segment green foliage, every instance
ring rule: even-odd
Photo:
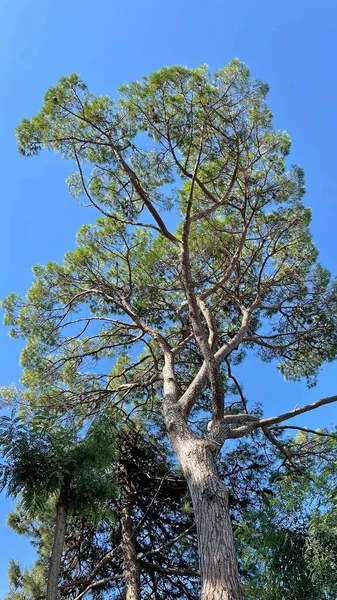
[[[2,416],[0,420],[0,445],[2,456],[0,467],[1,489],[5,488],[8,495],[14,497],[21,494],[26,510],[33,515],[36,511],[41,509],[52,495],[57,497],[62,487],[66,489],[68,506],[70,510],[93,512],[100,507],[102,500],[112,495],[116,490],[116,483],[104,477],[116,455],[116,448],[114,444],[115,428],[107,419],[97,419],[90,426],[83,439],[79,439],[74,427],[48,423],[44,420],[37,420],[26,423],[13,415],[10,417]]]
[[[299,443],[302,448],[302,456],[295,470],[282,474],[278,468],[270,471],[269,492],[262,497],[262,505],[253,508],[249,507],[245,517],[245,525],[237,531],[237,537],[240,559],[246,577],[245,590],[248,597],[257,600],[309,600],[335,600],[337,592],[336,569],[337,548],[335,487],[336,483],[336,438],[319,438],[300,434],[293,441],[294,446]]]
[[[45,596],[45,566],[41,560],[37,560],[32,569],[22,569],[17,561],[10,560],[8,571],[8,578],[10,586],[8,594],[5,596],[5,600],[44,600]]]

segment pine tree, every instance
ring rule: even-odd
[[[96,224],[80,228],[77,250],[67,253],[63,265],[53,263],[35,268],[35,282],[24,301],[12,294],[5,302],[7,324],[13,325],[13,334],[27,339],[22,359],[26,400],[36,405],[65,407],[70,411],[77,407],[89,414],[113,405],[124,411],[161,404],[166,431],[185,476],[192,499],[198,538],[202,600],[242,600],[227,493],[217,472],[217,456],[224,444],[260,429],[272,445],[281,446],[276,426],[292,417],[337,400],[335,395],[266,419],[242,398],[232,402],[230,390],[237,382],[235,367],[248,351],[256,351],[263,361],[278,361],[282,376],[295,381],[304,378],[313,386],[322,363],[337,358],[336,283],[319,263],[309,230],[310,210],[303,205],[304,175],[299,167],[286,168],[286,159],[291,144],[287,134],[273,131],[271,114],[266,104],[267,86],[251,78],[247,67],[236,60],[212,76],[204,66],[193,70],[183,67],[166,68],[120,89],[120,101],[116,104],[107,96],[94,96],[76,74],[63,78],[46,93],[42,109],[36,117],[23,120],[17,131],[20,152],[32,156],[46,147],[75,162],[78,171],[69,178],[70,193],[97,208],[102,215]]]

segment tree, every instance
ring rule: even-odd
[[[269,490],[261,499],[260,505],[248,507],[248,513],[238,535],[239,552],[250,575],[245,584],[248,597],[257,600],[335,600],[337,596],[336,564],[337,554],[336,518],[336,433],[319,430],[314,434],[300,432],[291,442],[292,450],[297,453],[296,466],[283,473],[276,467],[270,473]]]
[[[336,359],[336,283],[319,263],[309,230],[310,210],[303,206],[304,176],[299,166],[286,170],[285,159],[290,147],[289,136],[273,131],[271,114],[266,104],[267,85],[250,78],[248,69],[236,59],[212,77],[205,66],[192,70],[182,67],[165,68],[145,79],[120,88],[121,96],[117,105],[108,96],[93,96],[78,75],[63,78],[47,92],[39,115],[23,120],[17,131],[20,152],[32,156],[45,147],[77,163],[77,172],[68,179],[71,193],[104,214],[95,225],[82,227],[78,236],[78,249],[67,254],[63,265],[51,264],[35,268],[36,281],[24,301],[12,294],[4,303],[7,323],[28,341],[21,357],[29,401],[71,407],[81,405],[82,410],[101,410],[104,405],[118,404],[122,410],[135,410],[141,403],[161,403],[166,431],[184,473],[192,497],[198,537],[202,600],[237,600],[242,599],[228,503],[228,494],[217,473],[217,456],[226,440],[241,438],[261,428],[271,443],[281,446],[272,429],[285,420],[336,400],[336,395],[274,417],[266,418],[248,407],[234,372],[235,366],[252,349],[265,361],[278,360],[281,373],[289,380],[304,378],[313,385],[322,362]],[[238,386],[239,398],[231,399],[231,386]]]
[[[109,422],[98,420],[90,427],[84,439],[78,441],[75,430],[70,427],[61,427],[54,423],[52,430],[45,421],[36,420],[28,424],[23,424],[19,418],[10,418],[3,416],[0,423],[0,446],[3,460],[0,466],[0,485],[2,490],[6,487],[8,496],[16,497],[20,493],[27,512],[33,516],[51,498],[56,496],[56,517],[54,529],[53,542],[48,572],[46,596],[47,600],[58,600],[58,583],[65,537],[68,512],[73,510],[80,511],[88,508],[92,511],[113,494],[114,482],[103,475],[116,453],[114,442],[113,429]]]

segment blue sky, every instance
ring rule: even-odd
[[[306,171],[306,203],[313,211],[312,231],[323,263],[336,274],[337,238],[336,234],[337,212],[336,144],[337,136],[336,102],[337,90],[336,64],[337,52],[337,4],[335,0],[284,0],[280,2],[269,0],[221,0],[171,0],[165,3],[154,0],[99,0],[95,3],[76,0],[2,0],[0,4],[0,53],[1,89],[0,93],[2,190],[0,246],[1,265],[0,298],[12,291],[23,292],[31,284],[31,265],[62,258],[63,253],[74,245],[74,234],[81,223],[95,219],[95,214],[77,206],[68,195],[65,180],[72,167],[57,156],[45,154],[30,160],[22,158],[17,152],[14,130],[23,116],[31,117],[39,109],[44,91],[61,76],[76,71],[83,77],[94,92],[115,95],[117,87],[163,66],[179,63],[191,67],[207,62],[213,70],[223,66],[236,56],[248,64],[253,75],[270,84],[269,102],[274,115],[276,128],[288,131],[293,141],[291,162],[300,164]],[[266,414],[275,414],[281,406],[287,408],[337,392],[336,365],[329,365],[323,369],[318,386],[309,392],[302,384],[285,384],[272,366],[251,361],[248,366],[240,368],[248,397],[266,403]],[[0,500],[0,598],[7,590],[7,563],[10,555],[28,565],[32,558],[28,543],[5,528],[5,516],[12,504],[1,495]],[[0,365],[0,385],[10,384],[20,376],[19,359],[20,343],[10,340],[4,327],[0,327],[1,360]],[[316,427],[336,422],[335,409],[332,405],[300,420],[302,424]]]

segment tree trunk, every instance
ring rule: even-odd
[[[140,571],[138,562],[132,521],[130,513],[130,501],[126,500],[123,505],[121,512],[122,545],[123,553],[125,580],[125,600],[140,600]]]
[[[228,503],[228,494],[217,474],[211,457],[207,460],[205,449],[201,448],[196,453],[205,455],[194,464],[190,459],[186,475],[193,506],[197,530],[200,571],[201,577],[201,600],[244,600],[240,589],[236,554]]]
[[[57,504],[56,520],[53,546],[50,561],[47,586],[47,593],[46,600],[57,600],[58,596],[58,586],[61,561],[64,545],[67,516],[67,505],[66,492],[61,489],[59,500]]]
[[[229,513],[228,496],[227,491],[217,473],[214,456],[207,446],[207,441],[196,438],[179,416],[174,415],[173,419],[166,418],[166,422],[169,438],[184,472],[191,496],[194,512],[197,531],[201,586],[201,600],[245,600],[240,588],[237,561],[231,522]]]

